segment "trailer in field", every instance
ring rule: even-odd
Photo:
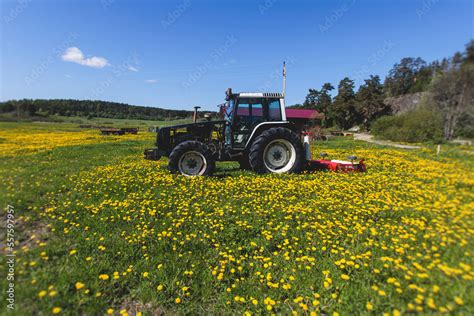
[[[101,134],[104,135],[116,135],[133,134],[137,134],[139,130],[139,128],[115,128],[108,127],[106,128],[100,128]]]

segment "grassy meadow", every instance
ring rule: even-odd
[[[472,147],[444,145],[438,157],[434,145],[411,151],[338,138],[312,144],[313,157],[325,150],[333,159],[345,159],[350,153],[365,158],[369,172],[362,174],[320,172],[291,175],[259,175],[239,170],[237,163],[218,163],[215,176],[208,178],[188,178],[170,174],[166,169],[166,159],[156,162],[144,161],[143,148],[153,146],[155,135],[146,131],[146,125],[157,125],[153,122],[144,123],[139,135],[101,136],[97,130],[78,128],[76,123],[30,123],[0,122],[0,201],[3,209],[12,204],[15,211],[15,310],[9,313],[20,315],[43,314],[112,314],[117,315],[206,314],[385,315],[447,313],[473,315],[474,160]],[[131,126],[136,122],[115,122],[115,126]],[[2,223],[2,251],[4,255],[5,227]],[[6,259],[1,261],[0,271],[7,271]],[[1,278],[2,290],[7,288],[7,278]],[[1,291],[2,307],[7,292]]]

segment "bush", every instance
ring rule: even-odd
[[[460,117],[458,124],[455,129],[455,137],[474,139],[474,114],[470,113],[465,113],[464,115]]]
[[[381,117],[372,124],[372,133],[377,136],[394,141],[409,142],[440,141],[442,137],[442,119],[439,113],[433,111],[425,108],[420,107],[398,115]]]

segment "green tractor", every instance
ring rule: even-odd
[[[253,171],[260,174],[269,173],[293,173],[301,171],[306,165],[305,151],[302,139],[302,132],[311,118],[299,115],[287,116],[287,112],[296,110],[285,110],[285,100],[282,93],[235,93],[229,88],[226,92],[226,102],[220,106],[221,120],[212,121],[207,120],[186,124],[164,127],[157,130],[156,147],[145,150],[145,159],[158,160],[164,156],[169,158],[168,170],[173,173],[178,173],[188,176],[209,176],[214,172],[216,161],[236,161],[240,163],[241,168]]]

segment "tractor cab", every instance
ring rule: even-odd
[[[226,92],[226,102],[223,111],[221,108],[221,113],[224,113],[224,120],[226,121],[225,134],[225,143],[235,149],[242,149],[246,147],[254,132],[258,127],[265,124],[280,123],[286,120],[284,98],[281,93],[232,93],[230,87]]]

